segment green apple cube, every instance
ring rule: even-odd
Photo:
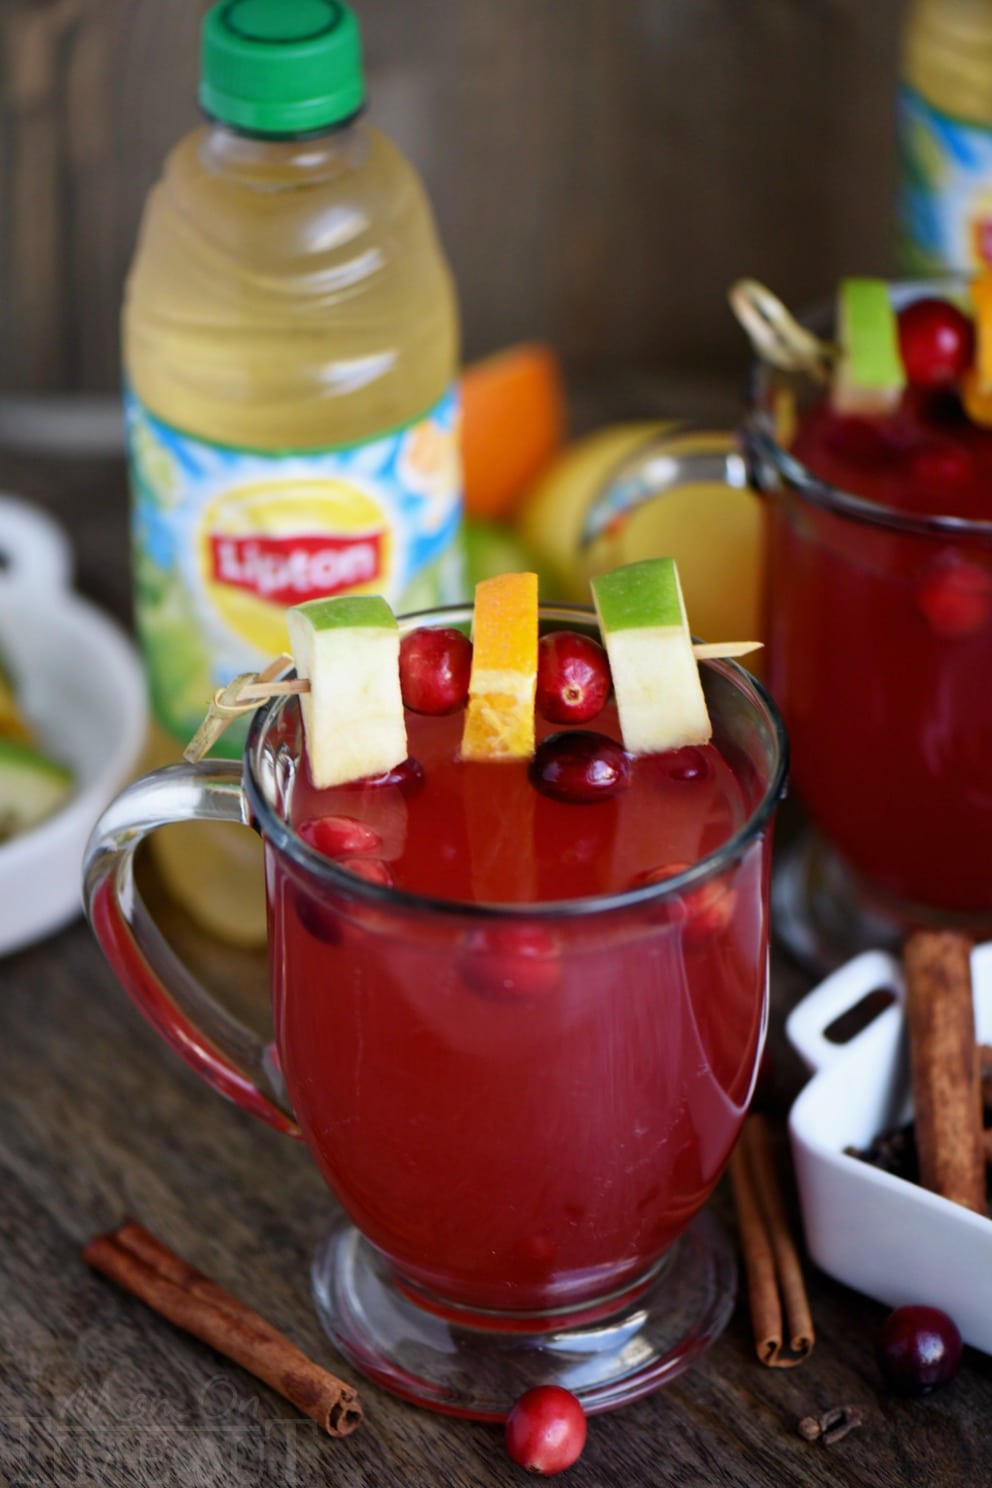
[[[708,742],[712,729],[695,658],[675,559],[660,557],[629,564],[592,580],[593,596],[610,664],[624,747],[633,754],[651,753]]]
[[[840,355],[835,372],[831,403],[838,412],[849,415],[878,416],[890,411],[897,405],[907,381],[899,346],[897,318],[887,286],[881,279],[849,278],[841,281],[838,300],[838,329]]]
[[[0,842],[37,825],[51,815],[71,793],[74,784],[72,772],[33,746],[8,738],[0,739]]]
[[[310,691],[300,695],[305,737],[312,780],[319,790],[387,771],[407,757],[407,740],[399,676],[399,631],[391,608],[380,596],[349,595],[310,601],[287,610],[289,636],[298,675],[310,682]]]

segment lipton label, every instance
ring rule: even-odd
[[[323,596],[349,592],[382,594],[397,611],[425,607],[462,598],[460,545],[461,485],[457,443],[457,403],[453,391],[417,422],[367,443],[346,448],[281,454],[232,449],[195,438],[162,422],[130,391],[126,398],[136,615],[155,717],[182,744],[195,730],[215,689],[243,671],[256,669],[288,646],[284,617],[286,607]],[[229,732],[225,739],[231,753],[240,749],[240,737]]]
[[[952,271],[967,273],[983,271],[992,265],[992,128],[949,116],[929,104],[915,89],[904,85],[900,95],[898,128],[900,167],[900,269],[907,274],[927,275]]]

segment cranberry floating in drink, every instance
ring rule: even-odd
[[[314,1269],[317,1308],[332,1337],[358,1367],[410,1399],[456,1413],[502,1419],[534,1379],[575,1392],[585,1409],[603,1409],[652,1390],[690,1363],[724,1326],[733,1298],[733,1254],[704,1208],[738,1134],[756,1076],[766,1015],[769,823],[784,781],[784,741],[774,709],[747,674],[722,660],[698,662],[673,562],[661,558],[595,580],[593,612],[539,607],[534,575],[506,574],[479,585],[474,606],[396,620],[376,596],[310,602],[289,613],[299,678],[268,684],[279,693],[254,721],[241,778],[227,764],[190,766],[187,778],[138,783],[110,812],[94,836],[87,877],[93,925],[123,981],[181,1053],[224,1092],[275,1124],[297,1128],[342,1209]],[[188,811],[250,818],[266,844],[273,1013],[278,1062],[254,1057],[247,1033],[231,1041],[203,991],[186,981],[174,1001],[145,916],[119,888],[140,830]],[[562,725],[539,707],[540,636],[567,635],[559,660],[584,652],[607,687],[593,721]],[[444,668],[457,656],[471,660],[467,684],[426,686],[425,658]]]

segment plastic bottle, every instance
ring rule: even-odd
[[[950,271],[969,273],[992,265],[992,0],[911,0],[903,37],[902,82],[899,109],[900,201],[900,267],[905,273],[920,275]]]
[[[147,203],[125,298],[123,340],[133,520],[136,619],[149,679],[154,724],[153,765],[177,758],[218,686],[285,650],[284,608],[322,592],[381,592],[400,610],[461,597],[461,484],[457,445],[457,314],[453,287],[421,183],[394,145],[360,118],[364,97],[358,28],[353,13],[337,0],[223,0],[204,19],[200,99],[209,122],[178,143]],[[170,890],[210,931],[246,945],[264,938],[264,901],[259,844],[247,831],[187,826],[156,834],[157,861]],[[239,754],[244,730],[230,730],[218,749]]]

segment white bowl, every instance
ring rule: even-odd
[[[91,828],[105,806],[136,768],[146,733],[147,715],[144,681],[136,652],[123,631],[100,610],[70,590],[71,550],[62,528],[26,502],[0,494],[0,552],[6,564],[0,575],[0,646],[17,680],[19,698],[46,751],[72,769],[76,786],[64,805],[43,823],[0,844],[0,955],[22,948],[68,923],[81,912],[81,859]]]
[[[902,1003],[904,981],[900,962],[879,950],[861,954],[825,980],[796,1007],[785,1024],[789,1039],[814,1074],[791,1108],[789,1127],[807,1246],[811,1259],[831,1276],[889,1306],[924,1304],[941,1308],[954,1319],[967,1343],[992,1354],[992,1221],[844,1152],[849,1146],[863,1151],[877,1135],[912,1118],[906,1027]],[[898,999],[846,1044],[836,1044],[823,1036],[832,1023],[878,988],[889,988]],[[977,1035],[980,1041],[992,1043],[992,944],[985,944],[971,954]]]

